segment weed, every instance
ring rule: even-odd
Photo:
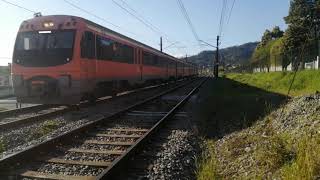
[[[287,180],[300,179],[307,179],[305,180],[318,179],[315,177],[320,177],[320,136],[318,135],[315,137],[309,136],[305,136],[301,138],[298,144],[298,146],[295,159],[294,158],[293,162],[289,163],[281,169],[281,174],[282,178]]]
[[[4,138],[0,138],[0,153],[4,152],[6,148],[6,144],[4,140],[2,139]]]
[[[272,72],[270,73],[265,73],[243,74],[238,73],[230,74],[226,74],[227,78],[252,86],[260,88],[267,91],[274,92],[286,95],[291,82],[293,76],[293,72]],[[320,72],[312,70],[306,70],[304,71],[299,71],[293,84],[290,95],[295,96],[303,95],[313,93],[320,90],[320,84],[318,83],[320,80]]]
[[[286,163],[291,161],[293,153],[288,149],[285,147],[287,147],[284,140],[279,136],[278,135],[274,135],[264,139],[262,142],[258,143],[257,149],[254,154],[254,156],[256,160],[260,170],[263,171],[262,174],[266,174],[268,172],[274,172],[280,168]]]
[[[31,137],[39,138],[48,134],[55,130],[58,126],[59,126],[57,122],[52,120],[49,120],[45,122],[44,123],[38,130],[39,131],[34,132],[33,136]]]
[[[207,150],[202,155],[196,162],[197,170],[196,175],[198,180],[211,180],[220,179],[219,175],[217,171],[217,161],[214,146],[214,141],[210,140],[209,139],[206,143],[206,148]]]

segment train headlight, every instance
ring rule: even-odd
[[[52,22],[46,22],[42,25],[46,28],[53,27],[54,25],[54,23]]]
[[[17,87],[22,86],[23,86],[24,82],[23,76],[21,75],[13,75],[12,79],[13,81],[13,85],[15,86],[19,86]]]

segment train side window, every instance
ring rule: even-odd
[[[133,64],[134,62],[134,49],[132,47],[125,45],[121,46],[123,47],[123,58],[125,63]]]
[[[97,46],[96,44],[97,58],[99,60],[112,60],[114,54],[113,47],[114,42],[112,40],[99,36],[97,36],[96,40]]]
[[[158,67],[159,65],[159,59],[157,55],[153,55],[153,64],[151,65]]]
[[[95,37],[94,33],[93,33],[89,31],[85,31],[82,37],[81,42],[81,57],[83,58],[94,59],[95,57]]]
[[[153,65],[153,59],[151,54],[147,52],[143,52],[143,64],[146,65],[151,65],[149,66]]]

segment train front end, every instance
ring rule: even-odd
[[[77,18],[70,16],[43,16],[24,21],[21,25],[16,39],[13,56],[12,69],[12,74],[14,91],[18,102],[23,103],[52,104],[74,104],[79,102],[81,98],[79,76],[80,66],[75,52],[78,50],[78,46],[75,45],[80,43],[76,35],[78,25]]]

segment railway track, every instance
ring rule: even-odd
[[[84,102],[77,106],[69,106],[47,105],[40,105],[29,107],[19,109],[4,111],[0,112],[0,130],[11,128],[20,125],[24,125],[24,124],[37,122],[69,112],[77,110],[81,108],[91,107],[89,106],[93,105],[87,102]],[[158,85],[150,86],[134,90],[123,92],[118,94],[117,96],[113,97],[108,96],[100,98],[97,100],[96,104],[102,104],[112,99],[120,98],[137,93],[145,91],[162,87],[167,85],[171,83],[165,83]]]
[[[196,81],[190,82],[168,90],[162,93],[120,111],[108,117],[98,119],[92,122],[35,146],[0,160],[1,177],[17,179],[26,178],[32,179],[36,178],[53,179],[97,179],[108,178],[113,179],[121,170],[126,164],[127,160],[139,150],[148,139],[163,126],[165,122],[172,117],[177,111],[200,86],[205,81],[201,79]]]

